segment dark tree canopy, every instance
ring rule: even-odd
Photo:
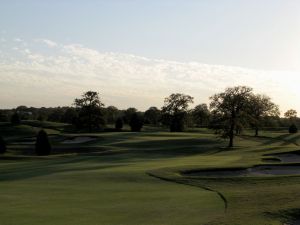
[[[229,147],[233,147],[233,143],[235,134],[235,130],[239,128],[242,125],[243,121],[247,115],[248,108],[250,100],[252,96],[252,88],[244,86],[236,86],[238,87],[228,88],[223,92],[210,97],[211,100],[210,107],[215,118],[218,118],[219,127],[222,129],[222,133],[224,137],[229,137]]]
[[[21,122],[19,114],[15,112],[11,117],[11,123],[14,125],[19,125]]]
[[[176,93],[177,94],[172,94],[164,100],[164,106],[162,107],[163,119],[167,119],[170,127],[170,131],[173,132],[181,132],[183,131],[185,126],[185,122],[189,105],[189,104],[193,103],[193,97],[184,94]]]
[[[74,104],[76,108],[78,111],[78,117],[77,126],[84,128],[88,128],[90,132],[94,129],[98,129],[102,127],[104,124],[104,118],[102,110],[102,108],[104,105],[100,100],[99,95],[97,92],[89,91],[84,93],[80,99],[75,99]]]
[[[48,119],[46,120],[55,122],[59,121],[62,121],[62,119],[64,115],[64,111],[59,108],[61,107],[59,107],[55,109],[48,115]]]
[[[78,115],[77,111],[73,108],[69,107],[71,108],[67,108],[62,116],[61,121],[62,122],[76,125],[78,117]]]
[[[43,130],[40,130],[37,135],[37,137],[35,147],[36,154],[41,156],[44,155],[49,155],[51,152],[51,146],[48,137],[47,133]]]
[[[108,124],[112,124],[116,122],[116,121],[120,115],[120,112],[117,107],[113,106],[108,106],[108,107],[103,109],[104,111],[106,121]]]
[[[284,116],[289,119],[292,120],[296,118],[297,118],[297,111],[293,109],[292,109],[288,110],[288,111],[284,113]]]
[[[0,112],[0,122],[9,122],[9,117],[7,112],[1,111]]]
[[[124,111],[123,120],[126,124],[129,124],[131,119],[132,115],[138,112],[139,111],[135,108],[131,107],[129,108]]]
[[[173,115],[179,112],[186,112],[188,109],[190,103],[193,103],[193,97],[191,97],[191,96],[179,93],[175,93],[177,94],[172,94],[164,100],[164,105],[162,109],[163,112],[168,114]]]
[[[118,118],[115,123],[115,129],[120,131],[121,129],[122,131],[123,126],[123,122],[122,118]]]
[[[255,130],[255,136],[258,136],[258,132],[260,127],[263,122],[263,119],[267,117],[279,117],[280,114],[279,107],[271,101],[270,97],[263,95],[256,94],[258,95],[254,95],[250,98],[249,107],[249,112],[250,124]]]
[[[4,154],[6,152],[7,148],[6,147],[6,143],[2,137],[1,135],[0,138],[0,154]]]
[[[297,111],[293,109],[292,109],[288,110],[288,111],[284,113],[284,116],[288,119],[290,124],[292,124],[289,127],[289,133],[297,133],[298,131],[298,129],[295,123],[297,118]]]
[[[144,116],[144,120],[145,124],[158,125],[161,119],[161,111],[156,107],[150,107],[149,109],[145,111]]]
[[[132,114],[129,124],[131,128],[131,131],[134,132],[140,132],[143,126],[143,120],[142,116],[137,113],[133,113],[135,114]]]
[[[200,126],[208,125],[209,120],[210,116],[210,112],[208,107],[207,104],[199,104],[201,105],[197,105],[192,111],[192,113],[193,119],[197,127],[202,127]]]

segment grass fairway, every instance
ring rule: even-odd
[[[298,135],[286,135],[280,132],[274,133],[264,132],[263,137],[255,138],[248,136],[243,136],[237,140],[237,148],[231,151],[221,148],[225,143],[207,130],[199,130],[195,132],[179,133],[157,132],[133,133],[110,133],[92,134],[98,138],[90,142],[73,145],[62,144],[58,141],[67,136],[63,133],[56,133],[59,137],[54,137],[55,148],[81,148],[80,154],[74,153],[52,155],[48,157],[37,157],[29,156],[15,157],[18,153],[13,143],[9,143],[9,152],[0,160],[0,184],[1,188],[0,197],[0,224],[11,225],[34,225],[38,224],[73,225],[97,225],[101,224],[110,225],[138,225],[147,224],[172,225],[195,224],[200,225],[215,224],[238,225],[242,224],[257,225],[279,225],[300,207],[300,180],[300,176],[246,177],[214,178],[191,176],[182,172],[193,170],[239,167],[248,167],[263,163],[262,159],[265,154],[285,152],[299,150],[298,143],[300,139]],[[84,148],[94,149],[96,151],[81,154]]]

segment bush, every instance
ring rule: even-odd
[[[115,129],[118,130],[122,130],[123,126],[123,120],[120,118],[119,117],[116,121],[115,125]]]
[[[289,128],[289,133],[293,134],[298,132],[298,129],[296,125],[294,124],[292,124]]]
[[[130,125],[132,133],[133,132],[140,132],[143,126],[143,121],[141,117],[136,113],[134,113],[131,117],[129,125]]]
[[[43,130],[40,130],[38,134],[37,135],[36,143],[35,146],[35,150],[37,155],[49,155],[51,151],[51,146],[48,137],[47,133]]]
[[[3,138],[0,136],[0,154],[4,154],[6,151],[6,144]]]
[[[11,123],[14,125],[19,125],[21,122],[20,118],[18,114],[19,113],[14,113],[11,117]]]

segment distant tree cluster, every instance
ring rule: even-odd
[[[34,120],[60,122],[71,124],[78,130],[91,132],[98,131],[116,131],[120,132],[129,128],[134,132],[140,132],[144,125],[160,127],[168,127],[171,132],[184,132],[188,127],[209,128],[213,129],[224,137],[229,139],[229,147],[234,147],[234,137],[241,134],[244,129],[252,128],[255,136],[258,136],[260,129],[268,127],[275,128],[286,127],[290,133],[297,133],[300,120],[297,116],[297,111],[292,109],[288,111],[284,114],[285,118],[280,118],[279,107],[267,96],[254,93],[252,88],[244,86],[237,86],[225,90],[210,97],[210,104],[203,103],[197,105],[192,108],[190,106],[195,102],[192,96],[181,93],[174,93],[164,99],[164,104],[161,109],[153,106],[143,112],[138,111],[134,106],[124,110],[121,110],[114,106],[105,107],[98,92],[90,91],[83,93],[81,97],[75,99],[72,107],[36,108],[32,107],[20,106],[11,110],[0,110],[0,122],[9,122],[16,126],[20,124],[25,120]],[[45,136],[43,132],[39,135]]]

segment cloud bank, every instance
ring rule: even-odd
[[[300,74],[283,71],[261,71],[221,65],[210,65],[197,62],[179,62],[160,59],[151,59],[130,54],[112,53],[102,52],[76,44],[69,44],[63,45],[47,39],[38,39],[28,42],[18,38],[13,40],[14,46],[9,46],[4,39],[0,49],[0,96],[1,108],[11,108],[19,105],[44,106],[71,105],[74,98],[80,96],[84,91],[91,90],[98,91],[106,105],[114,105],[120,108],[125,108],[133,106],[143,110],[151,106],[162,106],[164,97],[172,93],[177,92],[189,94],[195,97],[195,103],[208,102],[208,98],[215,93],[223,90],[227,87],[238,85],[245,85],[253,87],[256,92],[267,94],[284,110],[291,107],[300,110],[300,106],[298,102],[300,95],[297,90],[300,79]]]

